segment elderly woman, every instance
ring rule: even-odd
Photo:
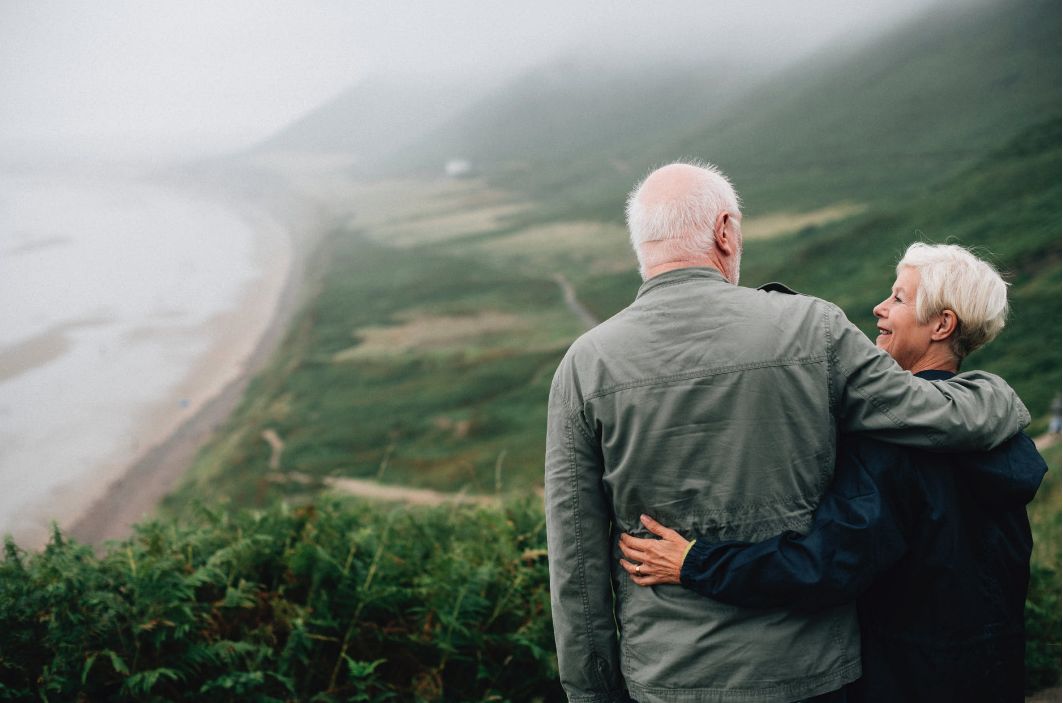
[[[902,448],[851,435],[839,443],[834,482],[823,497],[808,535],[788,532],[760,543],[716,542],[700,537],[693,542],[644,515],[643,524],[660,539],[621,538],[622,564],[637,586],[676,584],[732,605],[816,610],[856,600],[861,628],[863,677],[831,700],[862,701],[1023,701],[1024,609],[1032,541],[1026,510],[1047,468],[1029,438],[1020,433],[998,448],[986,453],[938,454]],[[891,295],[874,308],[879,333],[876,342],[905,369],[926,380],[944,380],[955,374],[966,355],[992,340],[1003,327],[1007,311],[1006,285],[993,268],[959,246],[912,244],[898,265]]]

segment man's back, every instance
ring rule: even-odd
[[[594,434],[601,451],[604,490],[613,527],[610,539],[620,635],[620,663],[628,689],[637,700],[728,700],[759,701],[792,700],[835,689],[859,676],[858,633],[854,610],[848,606],[812,616],[781,610],[744,610],[703,599],[675,585],[640,590],[621,577],[615,547],[619,531],[639,532],[639,514],[646,512],[684,532],[720,539],[756,540],[787,529],[806,529],[818,500],[832,476],[835,438],[826,304],[811,298],[765,293],[730,285],[713,269],[681,269],[650,280],[630,307],[575,342],[558,375],[571,374],[582,397],[569,399],[586,432]]]

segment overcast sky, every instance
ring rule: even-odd
[[[370,73],[459,73],[478,78],[508,74],[563,53],[586,52],[598,56],[662,54],[707,56],[726,52],[743,59],[784,63],[829,42],[857,41],[932,4],[934,0],[817,0],[811,3],[787,0],[585,1],[490,2],[486,0],[433,0],[364,2],[332,0],[184,0],[162,1],[0,0],[0,152],[44,143],[128,153],[193,154],[248,145],[267,136]]]

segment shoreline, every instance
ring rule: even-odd
[[[89,477],[84,487],[92,486],[93,499],[70,506],[66,519],[59,522],[63,532],[80,543],[98,546],[107,540],[122,539],[131,535],[133,526],[152,515],[162,500],[171,492],[194,461],[200,449],[229,417],[241,401],[252,378],[265,366],[285,335],[301,301],[308,252],[316,235],[313,224],[305,218],[282,218],[271,212],[268,204],[241,199],[237,208],[245,218],[256,220],[256,257],[260,257],[261,275],[246,286],[238,302],[231,310],[207,323],[214,341],[181,382],[145,416],[146,426],[167,425],[162,409],[173,407],[175,400],[197,395],[196,403],[176,425],[160,429],[152,442],[131,459],[120,463],[108,476]],[[287,265],[264,327],[259,330],[251,347],[233,360],[226,335],[232,335],[261,291],[263,280],[276,280],[278,274],[270,271],[266,257],[277,248],[281,237],[287,250]],[[196,393],[198,375],[225,366],[226,362],[237,365],[237,371]],[[274,234],[263,231],[264,225],[276,228]],[[41,548],[43,543],[22,546],[26,548]]]

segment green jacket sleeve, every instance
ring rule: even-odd
[[[603,464],[599,445],[591,428],[587,426],[566,382],[570,370],[563,361],[551,390],[548,413],[545,477],[545,492],[552,615],[561,683],[571,701],[602,702],[628,700],[620,671],[611,577],[611,512],[602,482]]]
[[[1030,421],[1029,413],[1013,389],[999,377],[985,372],[966,372],[946,381],[925,381],[900,368],[887,353],[879,349],[832,304],[824,303],[824,324],[830,349],[830,378],[832,402],[841,432],[860,432],[895,444],[932,449],[985,451],[996,447],[1023,429]]]

